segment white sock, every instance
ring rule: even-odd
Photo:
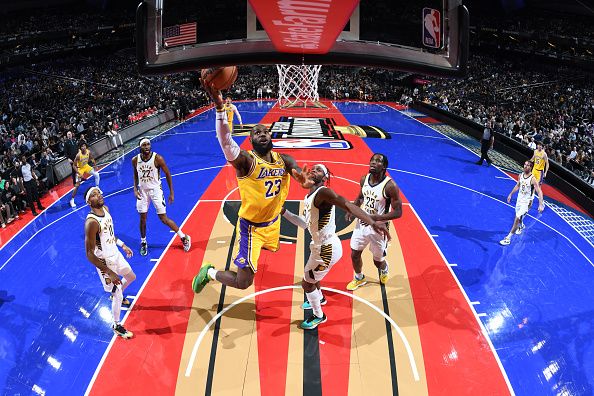
[[[506,239],[511,239],[512,235],[511,231],[507,236]]]
[[[315,316],[319,318],[323,317],[323,312],[321,307],[320,298],[320,294],[317,290],[317,289],[312,292],[306,294],[308,300]]]
[[[207,272],[208,276],[212,279],[210,280],[216,280],[216,275],[218,271],[219,270],[213,269],[215,268],[210,268]]]
[[[142,238],[141,239],[141,243],[146,243],[146,237]]]
[[[100,176],[98,172],[94,172],[94,178],[96,187],[97,186],[99,186],[100,178]]]
[[[317,291],[317,293],[320,299],[320,301],[324,299],[324,297],[322,293],[321,289],[316,289]]]
[[[357,273],[356,272],[355,277],[357,280],[362,280],[364,276],[363,273]]]
[[[119,323],[120,319],[121,306],[123,299],[123,295],[122,290],[120,285],[119,284],[116,288],[115,292],[111,293],[113,294],[112,305],[112,311],[113,319],[114,323]]]
[[[184,237],[185,239],[185,234],[180,230],[182,229],[178,229],[177,234],[179,237],[183,239]]]

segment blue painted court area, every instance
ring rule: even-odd
[[[352,124],[373,124],[393,133],[391,141],[365,140],[372,150],[386,153],[390,160],[390,172],[421,218],[439,246],[453,270],[485,327],[503,364],[513,388],[518,395],[591,395],[594,391],[594,313],[592,306],[594,295],[591,285],[594,280],[594,247],[550,209],[539,215],[535,204],[527,220],[525,233],[514,237],[510,246],[504,247],[497,244],[509,231],[513,222],[515,198],[510,206],[505,201],[515,182],[499,178],[505,175],[494,167],[476,165],[477,156],[452,140],[425,125],[394,110],[369,116],[362,114],[367,110],[374,112],[387,106],[347,103],[335,103]]]
[[[594,275],[594,247],[550,209],[538,216],[534,205],[524,233],[513,238],[510,247],[497,244],[511,228],[514,211],[505,201],[515,182],[500,178],[506,175],[494,167],[476,166],[477,156],[452,140],[413,119],[383,105],[342,102],[334,104],[352,124],[379,126],[393,134],[391,140],[365,139],[372,150],[388,154],[390,172],[434,238],[453,270],[491,339],[516,395],[588,395],[594,393],[594,312],[592,308]],[[0,250],[0,387],[4,394],[38,394],[41,389],[48,395],[84,394],[112,337],[110,302],[100,285],[95,269],[86,259],[84,251],[84,221],[89,208],[83,207],[84,184],[75,200],[80,207],[74,211],[68,206],[69,195],[61,199]],[[214,134],[214,114],[212,110],[168,131],[152,140],[153,149],[163,155],[174,177],[175,203],[168,207],[168,214],[178,225],[182,223],[225,162]],[[126,291],[127,295],[136,296],[158,259],[174,236],[158,219],[153,209],[149,210],[148,227],[149,257],[139,257],[138,217],[133,196],[131,159],[136,150],[102,170],[101,186],[114,218],[116,235],[134,249],[136,255],[129,260],[138,278]],[[272,102],[239,102],[238,107],[245,123],[257,123],[271,108]],[[172,249],[182,249],[176,236]],[[363,165],[361,175],[368,170]]]

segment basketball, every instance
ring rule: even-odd
[[[223,90],[227,89],[232,86],[236,79],[237,79],[238,71],[236,66],[230,66],[228,67],[224,67],[204,69],[201,70],[201,78],[208,83],[212,84],[218,90]]]

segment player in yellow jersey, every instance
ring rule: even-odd
[[[549,167],[549,162],[547,152],[543,149],[543,145],[541,141],[537,142],[537,147],[534,151],[533,156],[530,161],[534,163],[533,167],[532,172],[536,181],[541,186],[547,175]],[[531,207],[535,196],[535,192],[534,190],[528,207]],[[519,231],[525,228],[522,217],[520,226]]]
[[[241,116],[237,108],[233,103],[232,105],[232,101],[231,97],[227,97],[224,105],[223,108],[227,116],[227,120],[229,125],[229,129],[233,132],[233,126],[234,116],[237,116],[237,118],[239,122],[241,127],[243,128],[243,124]]]
[[[100,178],[99,173],[95,171],[93,167],[89,163],[96,163],[87,146],[86,142],[79,142],[79,150],[72,165],[75,173],[75,183],[70,202],[71,207],[75,208],[76,206],[74,199],[85,174],[89,174],[94,176],[96,186],[99,186]]]
[[[542,142],[538,142],[536,150],[534,150],[533,156],[530,161],[534,162],[534,166],[532,172],[537,182],[542,183],[544,178],[546,178],[549,167],[549,163],[547,154],[543,147]]]
[[[258,264],[258,259],[262,248],[272,251],[278,250],[280,233],[280,214],[289,189],[289,173],[306,189],[314,183],[306,179],[307,170],[304,166],[303,173],[292,156],[271,151],[273,146],[270,133],[264,125],[257,124],[250,133],[250,140],[253,147],[251,151],[241,150],[232,137],[220,92],[213,87],[202,82],[203,86],[216,106],[216,130],[217,138],[227,161],[235,168],[241,199],[237,229],[238,240],[234,262],[238,268],[237,272],[231,271],[216,271],[212,265],[206,263],[194,278],[192,286],[196,293],[200,292],[208,282],[215,279],[228,286],[244,290],[252,284]]]

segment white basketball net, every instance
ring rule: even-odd
[[[319,100],[318,87],[318,78],[322,65],[281,65],[276,65],[279,77],[279,91],[278,102],[280,107],[314,107]]]

